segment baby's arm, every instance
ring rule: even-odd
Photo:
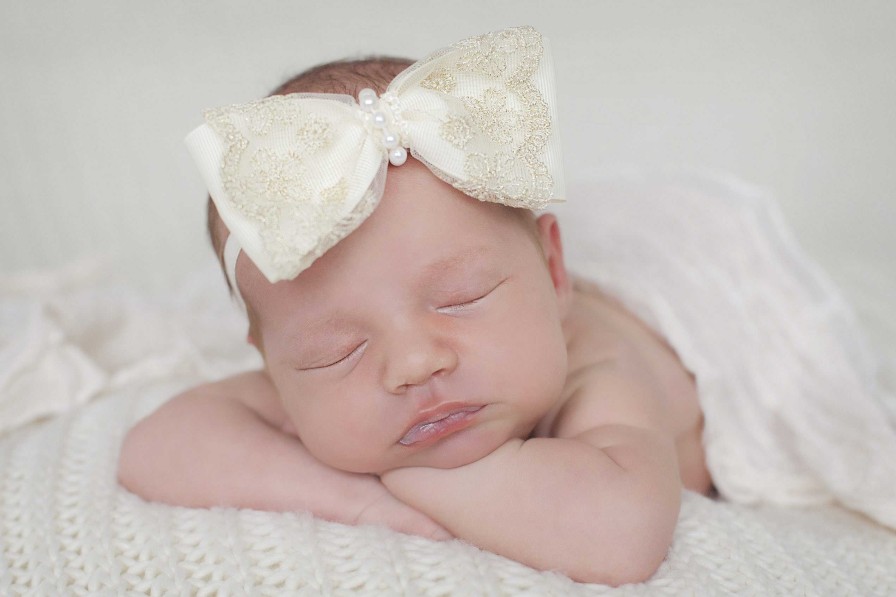
[[[403,532],[441,539],[451,536],[427,516],[396,499],[375,476],[348,473],[326,466],[309,454],[296,436],[284,432],[275,391],[262,372],[253,372],[195,388],[177,396],[135,426],[124,439],[119,462],[119,481],[124,487],[148,500],[189,507],[239,507],[273,511],[309,511],[325,519],[348,524],[382,524]]]
[[[513,439],[479,461],[455,469],[411,468],[397,469],[382,476],[384,483],[397,497],[422,510],[457,536],[474,544],[542,570],[558,569],[578,581],[617,584],[643,581],[653,574],[667,553],[679,513],[681,488],[674,442],[662,428],[662,405],[649,387],[610,368],[596,368],[583,375],[578,386],[553,424],[552,438]]]

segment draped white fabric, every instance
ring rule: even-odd
[[[805,505],[839,501],[896,530],[896,422],[886,409],[896,397],[877,383],[874,373],[878,358],[869,348],[849,306],[824,272],[797,246],[771,195],[737,180],[676,174],[668,177],[614,177],[582,189],[576,199],[593,204],[590,210],[577,210],[574,225],[566,227],[565,242],[569,267],[617,298],[667,340],[696,379],[705,424],[703,436],[709,470],[721,495],[736,502]]]

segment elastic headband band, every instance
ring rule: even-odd
[[[235,299],[239,307],[245,311],[245,303],[237,283],[236,270],[236,265],[241,249],[239,242],[233,234],[229,234],[225,243],[223,258],[225,273]]]

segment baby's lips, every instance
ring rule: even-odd
[[[467,425],[471,415],[479,411],[483,406],[466,406],[430,418],[411,427],[398,443],[408,446],[437,437],[447,435]]]

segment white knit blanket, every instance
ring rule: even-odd
[[[715,501],[686,492],[672,551],[649,582],[620,588],[576,584],[561,575],[537,571],[458,541],[437,543],[375,527],[350,527],[320,520],[305,513],[277,514],[233,509],[199,510],[148,504],[116,486],[115,471],[120,440],[132,423],[185,386],[259,364],[257,356],[242,342],[243,324],[227,302],[219,273],[210,268],[169,299],[152,298],[98,283],[89,266],[0,281],[0,595],[270,595],[369,594],[378,595],[627,594],[896,595],[896,532],[827,501],[830,496],[893,525],[893,469],[891,397],[875,385],[873,364],[844,302],[781,230],[774,207],[751,190],[712,183],[660,184],[618,180],[588,186],[593,208],[567,221],[566,240],[573,266],[604,286],[667,337],[696,376],[707,417],[708,460],[727,499]],[[813,504],[784,509],[773,502]]]

